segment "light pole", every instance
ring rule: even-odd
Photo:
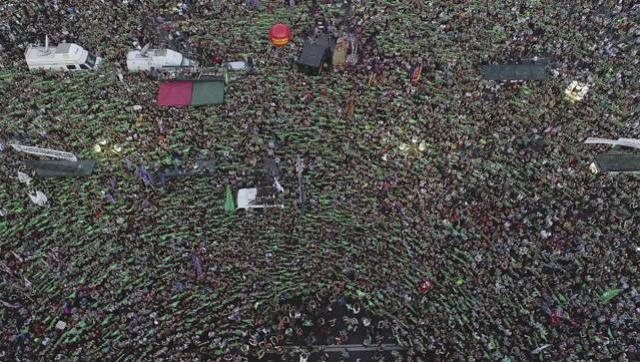
[[[304,162],[300,157],[300,156],[297,157],[296,166],[296,170],[298,178],[299,194],[299,200],[302,214],[304,215],[305,211],[305,200],[303,180]]]

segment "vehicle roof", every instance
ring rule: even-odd
[[[75,44],[69,43],[60,43],[56,48],[56,54],[62,54],[69,53],[72,47],[72,45],[76,45]]]
[[[29,47],[25,55],[27,63],[38,62],[42,64],[51,63],[60,63],[64,64],[69,63],[76,63],[83,60],[81,58],[84,53],[84,49],[79,45],[72,43],[61,43],[61,44],[47,48],[43,46],[33,46]]]
[[[179,62],[182,60],[182,54],[178,52],[168,49],[149,49],[145,55],[141,55],[140,50],[132,50],[127,53],[127,59],[129,60],[142,59],[152,57],[159,57],[172,58]]]

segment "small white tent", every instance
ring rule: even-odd
[[[258,196],[258,192],[257,188],[245,188],[243,189],[239,189],[237,196],[237,209],[267,208],[274,208],[272,207],[280,208],[284,208],[284,204],[275,204],[271,205],[261,204],[256,204]]]

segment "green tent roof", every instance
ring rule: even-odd
[[[222,104],[224,101],[225,89],[224,80],[202,80],[202,81],[193,81],[193,92],[191,104],[194,106],[213,104]]]

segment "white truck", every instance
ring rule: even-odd
[[[37,69],[69,71],[84,70],[95,70],[103,59],[95,56],[77,44],[73,43],[62,43],[54,47],[50,47],[46,38],[44,47],[30,45],[25,53],[26,62],[30,70]]]
[[[145,47],[139,50],[133,50],[128,52],[127,57],[127,68],[130,72],[143,71],[148,71],[153,69],[162,70],[163,67],[196,67],[197,63],[194,61],[185,57],[181,53],[168,49],[149,49],[149,45],[146,45]]]

